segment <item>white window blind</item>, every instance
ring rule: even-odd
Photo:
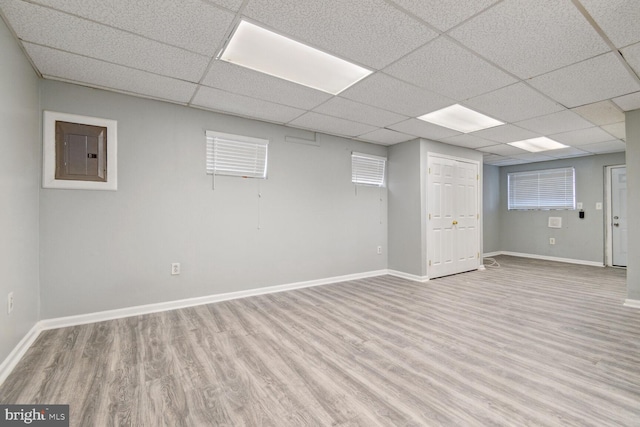
[[[383,187],[385,184],[385,174],[386,158],[362,153],[352,152],[352,183],[359,184]]]
[[[555,169],[508,173],[508,210],[530,210],[575,209],[575,168],[561,168]]]
[[[267,175],[267,162],[268,140],[238,135],[229,134],[211,131],[206,131],[206,168],[207,174],[224,175],[265,179]]]

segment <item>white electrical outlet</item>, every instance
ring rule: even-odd
[[[171,266],[171,274],[174,275],[179,275],[180,273],[180,263],[172,263]]]
[[[549,238],[549,244],[551,245],[555,245],[556,241],[555,243],[555,238]]]
[[[595,209],[598,210],[602,210],[603,206],[601,202],[597,202],[596,205]]]
[[[378,246],[377,249],[377,254],[382,254],[382,246]]]
[[[583,209],[583,203],[581,202],[577,202],[577,204],[576,208],[579,209]]]
[[[13,292],[11,292],[8,294],[7,301],[7,314],[11,314],[12,310],[13,312],[14,304],[14,296]]]

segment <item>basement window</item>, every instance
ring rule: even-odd
[[[267,164],[268,140],[264,139],[211,131],[206,131],[206,170],[207,174],[218,175],[226,175],[247,178],[267,179]]]
[[[386,159],[387,158],[368,154],[353,152],[352,155],[352,183],[360,185],[365,185],[381,187],[385,187],[385,175]]]
[[[508,210],[575,210],[575,168],[565,168],[508,173]]]

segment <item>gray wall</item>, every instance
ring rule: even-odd
[[[389,264],[389,269],[395,270],[418,276],[427,276],[427,268],[426,255],[427,248],[426,237],[426,208],[427,204],[426,189],[427,157],[428,153],[438,154],[478,161],[482,178],[482,153],[477,151],[422,139],[389,146],[389,237],[390,241]],[[480,247],[482,247],[482,227],[480,227]],[[482,194],[479,198],[482,212]]]
[[[0,18],[0,221],[0,257],[4,268],[0,286],[0,363],[38,320],[39,301],[38,286],[38,199],[40,160],[40,145],[39,129],[40,117],[38,103],[38,78],[4,23]],[[7,296],[9,292],[14,292],[14,309],[11,315],[7,314]]]
[[[236,291],[385,269],[387,265],[387,189],[359,187],[357,193],[351,182],[351,150],[385,156],[387,148],[319,134],[320,147],[285,142],[285,135],[309,137],[308,133],[270,124],[51,81],[41,81],[42,109],[114,119],[118,121],[118,192],[46,189],[41,191],[41,260],[42,318],[50,318]],[[205,174],[205,133],[207,129],[270,139],[267,181],[216,176],[216,190],[212,190],[212,177]],[[171,262],[181,262],[181,276],[170,276]],[[383,246],[383,255],[377,255],[377,245]]]
[[[502,167],[500,169],[500,191],[502,195],[500,214],[500,249],[505,251],[554,257],[593,262],[604,263],[604,219],[605,215],[604,168],[609,165],[625,164],[625,153],[610,154]],[[576,180],[576,202],[583,202],[586,219],[578,219],[578,210],[530,211],[507,211],[507,176],[508,172],[557,168],[575,166]],[[548,220],[550,216],[562,217],[562,229],[548,228]],[[596,210],[595,206],[597,202],[603,203],[603,210]],[[549,237],[555,237],[556,245],[549,245]]]
[[[389,224],[389,269],[403,272],[419,276],[422,275],[422,234],[421,230],[422,188],[420,161],[420,154],[421,146],[420,139],[389,146],[388,164]]]
[[[637,217],[640,207],[640,109],[626,113],[626,140],[627,170],[627,200],[628,218]],[[628,299],[640,300],[640,224],[636,221],[630,220],[628,223],[628,256],[627,283]]]
[[[486,253],[496,252],[501,250],[500,243],[500,167],[491,165],[484,165],[483,180],[483,234],[484,238],[483,247],[483,252]]]

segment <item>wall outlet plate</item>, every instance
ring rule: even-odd
[[[180,273],[180,263],[172,263],[171,266],[171,275],[179,275]]]
[[[14,296],[13,292],[10,292],[7,297],[7,314],[11,314],[12,310],[13,312],[14,304]]]

